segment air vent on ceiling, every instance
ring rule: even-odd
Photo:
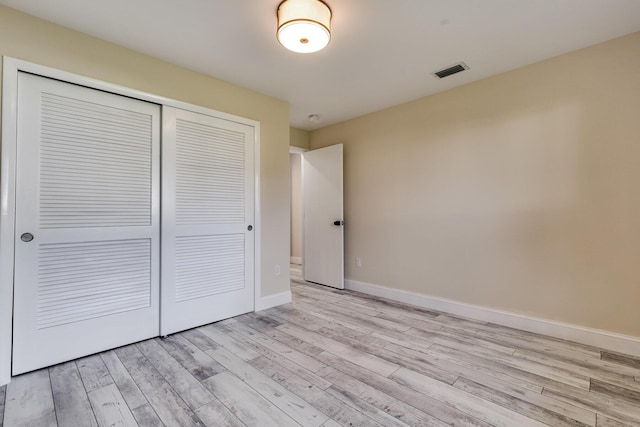
[[[433,75],[440,79],[444,78],[449,76],[469,69],[469,67],[463,62],[461,62],[457,64],[447,68],[433,73]]]

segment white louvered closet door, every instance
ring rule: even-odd
[[[254,232],[253,228],[254,214],[254,149],[255,127],[179,109],[163,107],[162,224],[162,256],[161,336],[253,311],[254,306]]]
[[[159,335],[159,204],[160,106],[24,73],[20,73],[18,83],[18,131],[13,362],[14,375]]]

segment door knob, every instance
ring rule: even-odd
[[[337,220],[333,222],[333,225],[338,226],[342,226],[344,225],[344,221],[338,220]]]
[[[24,242],[31,242],[34,238],[33,234],[29,233],[23,233],[20,238]]]
[[[252,231],[253,227],[252,225],[249,225],[247,228],[248,231]]]

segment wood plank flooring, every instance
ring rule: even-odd
[[[163,338],[153,339],[16,377],[7,387],[0,387],[0,426],[300,426],[329,427],[340,426],[640,426],[640,359],[601,349],[413,307],[375,297],[302,283],[298,270],[292,270],[294,303],[257,313],[252,313]]]

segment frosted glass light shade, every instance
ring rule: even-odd
[[[324,48],[329,42],[331,38],[330,26],[331,16],[331,11],[327,5],[319,0],[284,0],[278,8],[278,24],[277,37],[280,43],[286,48],[292,51],[300,53],[310,53],[318,51]]]

